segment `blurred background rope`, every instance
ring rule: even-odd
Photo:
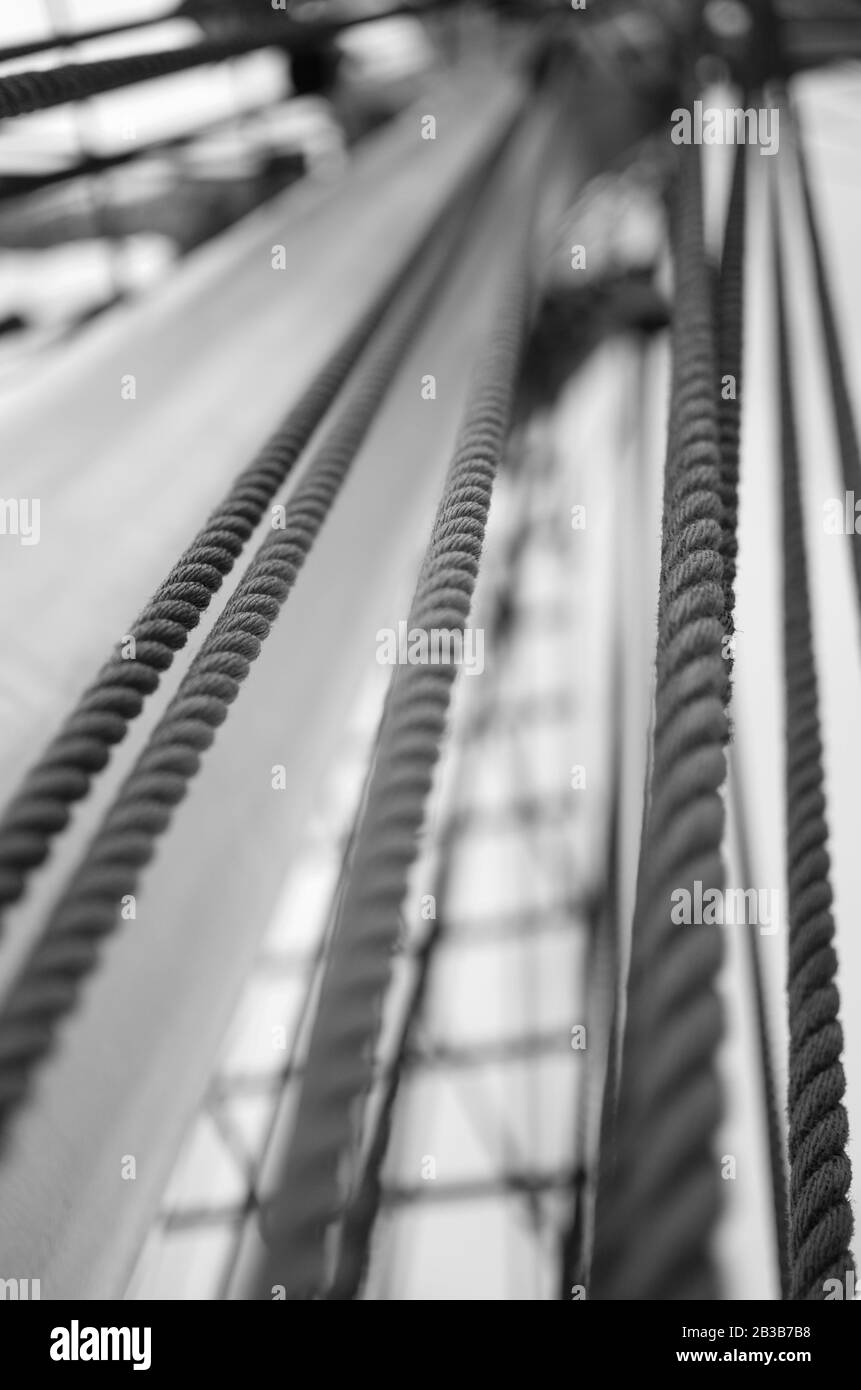
[[[330,41],[346,28],[400,15],[422,13],[415,6],[399,5],[383,11],[311,23],[287,19],[244,23],[232,34],[208,38],[186,46],[78,63],[65,63],[53,68],[30,70],[0,77],[0,118],[12,118],[117,90],[130,85],[230,59],[266,47],[275,47],[292,54],[305,52]]]

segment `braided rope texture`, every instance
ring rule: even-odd
[[[723,518],[711,285],[704,256],[699,147],[680,146],[673,237],[676,274],[672,382],[665,481],[656,668],[656,697],[651,798],[642,842],[613,1153],[605,1155],[599,1173],[595,1250],[589,1296],[602,1299],[712,1299],[717,1294],[709,1247],[720,1205],[720,1176],[713,1148],[722,1110],[715,1058],[724,1025],[716,987],[723,951],[719,927],[673,924],[670,897],[675,889],[723,888],[721,846],[724,818],[720,789],[725,777],[727,669],[720,652],[724,631]]]
[[[74,1007],[82,979],[96,967],[103,937],[116,928],[122,897],[132,893],[189,786],[262,646],[340,490],[355,455],[447,267],[461,229],[458,217],[416,270],[408,290],[371,345],[347,387],[335,421],[313,453],[294,495],[287,502],[284,528],[274,529],[259,547],[102,822],[0,1009],[0,1123],[4,1124],[24,1093],[38,1062],[51,1048],[60,1019]]]
[[[273,1199],[262,1210],[261,1230],[270,1253],[268,1271],[293,1299],[315,1299],[324,1294],[327,1233],[344,1206],[341,1178],[361,1125],[361,1113],[373,1079],[373,1056],[410,867],[415,857],[425,804],[444,733],[455,668],[454,664],[397,666],[387,696],[377,753],[348,881],[340,907],[309,1046],[306,1068],[280,1184]],[[531,298],[526,262],[531,214],[527,204],[519,214],[527,229],[518,233],[505,301],[472,383],[470,397],[410,610],[407,629],[464,631],[479,565],[494,478],[504,446]]]
[[[125,660],[119,645],[36,763],[29,770],[0,818],[0,914],[20,898],[33,871],[47,859],[52,842],[69,824],[70,809],[87,795],[94,779],[107,765],[112,752],[155,689],[241,554],[277,490],[282,485],[371,338],[459,203],[468,203],[503,148],[510,128],[506,124],[457,181],[444,206],[377,298],[318,373],[252,462],[244,469],[128,631],[135,643],[135,660]]]
[[[784,652],[786,687],[786,749],[787,855],[789,890],[789,958],[788,991],[789,1025],[790,1299],[823,1300],[829,1292],[824,1281],[837,1278],[843,1284],[855,1265],[849,1246],[854,1222],[848,1198],[852,1167],[847,1153],[848,1121],[844,1106],[845,1080],[841,1057],[843,1045],[834,936],[822,746],[801,493],[797,432],[793,404],[788,324],[776,185],[772,183],[772,206],[783,473],[782,494],[784,539]]]

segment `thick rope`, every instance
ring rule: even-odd
[[[50,1050],[60,1019],[75,1005],[82,979],[96,967],[102,938],[116,928],[122,897],[135,892],[143,870],[187,789],[259,652],[339,492],[356,453],[447,268],[462,229],[457,217],[418,267],[406,293],[371,344],[346,391],[335,420],[312,455],[294,495],[287,501],[283,529],[274,529],[261,544],[113,802],[7,996],[0,1012],[0,1123],[25,1091],[37,1062]]]
[[[715,1061],[723,1020],[716,985],[723,952],[720,926],[674,924],[671,918],[673,890],[723,889],[721,851],[724,815],[720,792],[725,776],[727,669],[720,652],[724,632],[723,513],[711,293],[703,246],[699,148],[682,146],[675,212],[674,243],[676,276],[673,330],[673,378],[666,464],[656,672],[656,702],[651,796],[641,854],[628,989],[628,1004],[615,1129],[615,1155],[605,1155],[599,1179],[595,1247],[590,1296],[603,1299],[712,1299],[718,1293],[709,1249],[720,1205],[720,1175],[714,1147],[722,1109]]]
[[[399,927],[399,913],[445,728],[455,665],[399,665],[388,692],[378,749],[352,865],[322,986],[289,1148],[276,1194],[263,1213],[262,1230],[270,1253],[263,1279],[285,1285],[289,1298],[310,1299],[322,1296],[327,1278],[325,1248],[328,1229],[343,1210],[342,1167],[356,1142],[363,1106],[373,1080],[375,1043]],[[503,450],[531,299],[527,262],[531,200],[524,200],[514,243],[504,305],[482,355],[409,614],[408,629],[463,631],[469,616],[495,474]]]
[[[848,1122],[844,1104],[845,1080],[841,1057],[843,1044],[834,937],[822,747],[799,468],[797,432],[793,404],[789,336],[777,192],[772,183],[772,218],[782,455],[784,642],[786,685],[786,733],[787,857],[789,887],[789,1112],[791,1300],[823,1300],[830,1291],[824,1286],[827,1279],[844,1280],[855,1267],[849,1245],[854,1225],[848,1197],[852,1169],[847,1152]]]
[[[127,632],[134,641],[134,660],[123,659],[124,642],[110,657],[37,762],[30,769],[0,819],[0,913],[20,898],[33,871],[47,858],[53,839],[67,827],[71,807],[86,796],[96,775],[107,766],[113,747],[119,743],[200,619],[236,561],[374,333],[454,211],[494,163],[512,128],[506,123],[457,183],[442,209],[377,298],[325,364],[255,458],[239,476]]]
[[[16,117],[70,102],[92,97],[152,79],[231,59],[265,47],[277,47],[290,53],[302,53],[334,39],[342,29],[357,24],[415,12],[414,6],[400,5],[383,12],[349,16],[335,21],[311,24],[287,20],[244,25],[230,37],[210,38],[189,46],[75,64],[69,63],[45,70],[31,70],[0,77],[0,118]]]

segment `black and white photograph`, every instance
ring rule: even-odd
[[[775,1306],[858,1301],[855,1212],[861,1153],[861,257],[861,1],[830,0],[0,0],[0,1333],[24,1374],[250,1375],[278,1362],[301,1325],[283,1302],[567,1302],[578,1364],[640,1375],[687,1363],[851,1365],[852,1314]]]

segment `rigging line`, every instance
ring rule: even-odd
[[[621,822],[614,848],[619,866],[614,888],[617,910],[612,951],[615,957],[615,977],[612,983],[612,1005],[609,1013],[603,1086],[597,1122],[596,1150],[596,1173],[589,1217],[589,1245],[583,1247],[587,1276],[594,1254],[597,1192],[600,1186],[602,1167],[612,1153],[612,1137],[618,1100],[625,1012],[624,981],[628,964],[623,960],[626,943],[623,939],[619,917],[622,897],[620,887],[624,877]],[[634,395],[634,416],[642,422],[647,418],[648,363],[646,341],[643,336],[637,357],[637,377]],[[631,514],[635,517],[644,513],[646,506],[645,476],[647,469],[647,450],[641,445],[636,457],[631,482],[634,504]],[[641,789],[640,843],[644,837],[647,820],[649,787],[651,776],[651,732],[647,731],[643,778]],[[616,761],[616,774],[619,780],[617,794],[617,813],[621,821],[621,808],[624,800],[623,753]],[[626,574],[629,585],[636,566]],[[620,733],[625,732],[624,719],[619,725]],[[624,740],[627,748],[629,736]]]
[[[521,115],[519,107],[461,172],[448,198],[378,296],[338,346],[250,464],[245,467],[128,630],[134,641],[135,660],[124,660],[120,643],[38,760],[30,768],[0,818],[0,914],[21,897],[34,870],[46,860],[53,840],[68,826],[71,807],[88,795],[93,779],[107,767],[114,746],[124,739],[130,722],[136,718],[234,566],[277,491],[288,476],[373,335],[397,301],[453,216],[465,219]]]
[[[738,551],[738,526],[743,348],[744,271],[747,163],[744,145],[736,147],[718,285],[717,322],[720,399],[718,416],[721,454],[721,488],[724,511],[723,553],[728,673],[732,675],[736,563]],[[788,1296],[788,1225],[785,1158],[781,1107],[778,1103],[764,986],[760,939],[755,930],[745,932],[754,997],[754,1008],[764,1100],[777,1265],[783,1298]],[[752,882],[743,799],[740,786],[738,760],[734,759],[736,775],[729,778],[729,791],[737,825],[742,884],[748,888]],[[734,392],[723,390],[729,377],[734,383]]]
[[[436,835],[439,860],[433,892],[439,915],[431,921],[415,951],[413,978],[385,1073],[385,1082],[360,1175],[342,1219],[337,1266],[326,1299],[333,1301],[355,1300],[367,1273],[371,1240],[383,1196],[382,1173],[391,1138],[395,1109],[412,1041],[424,1012],[432,965],[442,941],[450,936],[447,912],[454,840],[457,836],[457,816],[450,811]],[[530,523],[526,513],[530,489],[521,481],[519,488],[524,512],[516,532],[505,541],[506,565],[501,569],[490,606],[490,621],[486,630],[486,643],[497,650],[509,648],[513,638],[512,612],[517,579],[522,569]],[[467,746],[471,736],[482,739],[482,728],[499,721],[500,707],[498,678],[484,693],[479,711],[465,711],[463,740]],[[463,795],[463,781],[470,763],[469,746],[459,750],[458,782],[450,797],[452,808]],[[504,1136],[509,1158],[513,1148],[509,1136]],[[473,1121],[472,1108],[466,1106],[466,1115]]]
[[[676,269],[671,400],[666,463],[659,595],[653,771],[633,926],[627,1014],[615,1126],[615,1166],[605,1153],[599,1185],[591,1296],[603,1299],[711,1299],[717,1295],[710,1246],[720,1205],[720,1179],[713,1147],[723,1113],[715,1058],[724,1025],[716,984],[723,954],[720,930],[704,925],[677,926],[670,917],[673,891],[723,887],[721,848],[724,814],[720,791],[725,778],[728,725],[725,707],[727,674],[721,651],[724,623],[720,467],[711,286],[704,254],[699,146],[680,146],[673,235]]]
[[[719,392],[718,420],[720,452],[720,490],[723,512],[721,551],[723,562],[724,610],[725,631],[729,640],[725,645],[728,675],[732,675],[736,570],[737,565],[742,378],[743,356],[744,262],[746,199],[746,168],[745,145],[736,147],[717,289],[716,321],[717,333],[717,365]],[[728,680],[725,693],[728,702],[731,687]]]
[[[610,670],[611,704],[609,714],[611,737],[607,766],[609,791],[603,848],[604,892],[593,899],[589,939],[587,1019],[589,1044],[575,1127],[575,1182],[572,1187],[569,1221],[563,1233],[559,1264],[561,1285],[558,1296],[567,1302],[575,1285],[588,1286],[594,1239],[595,1191],[602,1150],[615,1106],[615,1087],[619,1053],[621,956],[620,901],[624,747],[627,741],[623,695],[625,668],[626,589],[631,581],[630,558],[615,577],[615,626],[611,637]],[[631,462],[617,474],[616,504],[625,496],[630,504],[629,527],[643,514],[646,455],[641,438],[645,419],[647,335],[637,334],[633,360],[635,379],[634,390],[627,396],[628,385],[623,376],[621,390],[627,403],[620,415],[619,458]],[[623,546],[631,546],[631,531],[622,540]]]
[[[619,792],[618,757],[613,755],[610,775],[611,789],[606,848],[606,891],[592,902],[587,919],[586,967],[582,976],[590,983],[585,1012],[590,1055],[596,1051],[592,1040],[598,1033],[597,1061],[591,1065],[603,1069],[604,1083],[601,1088],[599,1119],[609,1083],[614,1022],[616,1016],[615,993],[616,941],[618,909],[618,808]],[[588,1062],[581,1070],[575,1113],[573,1146],[574,1150],[569,1219],[560,1234],[559,1251],[560,1299],[567,1300],[573,1285],[586,1286],[592,1233],[590,1189],[594,1164],[593,1113],[595,1103],[594,1078],[589,1076]],[[598,1008],[591,997],[597,984]]]
[[[383,1205],[390,1210],[422,1207],[426,1209],[454,1204],[513,1198],[531,1202],[545,1194],[564,1191],[571,1183],[570,1171],[556,1169],[532,1170],[515,1170],[503,1169],[491,1175],[467,1176],[456,1179],[407,1185],[388,1185],[382,1193]],[[210,1227],[241,1224],[245,1217],[244,1207],[234,1202],[193,1208],[186,1207],[169,1214],[162,1223],[168,1232],[200,1230]]]
[[[188,788],[275,621],[334,502],[393,377],[446,274],[462,232],[458,217],[414,272],[413,283],[368,348],[336,409],[336,417],[312,455],[294,494],[287,500],[283,528],[273,529],[259,547],[103,819],[0,1008],[0,1127],[5,1126],[39,1062],[51,1048],[60,1021],[75,1005],[82,979],[97,966],[102,938],[116,929],[122,896],[134,893],[144,869]]]
[[[96,41],[109,37],[122,36],[136,32],[142,29],[165,25],[188,18],[181,8],[153,17],[140,18],[118,25],[110,25],[93,29],[76,31],[65,28],[41,38],[12,45],[4,45],[0,50],[0,63],[12,62],[34,55]]]
[[[418,17],[432,7],[419,11],[412,5],[396,5],[385,11],[311,23],[292,20],[244,24],[230,36],[206,38],[193,45],[78,63],[67,63],[47,70],[35,69],[0,77],[0,118],[14,118],[84,98],[98,96],[127,86],[237,57],[267,47],[277,48],[291,54],[300,54],[337,38],[342,30],[360,24],[403,15]],[[436,0],[433,9],[444,7],[448,0]]]
[[[717,410],[721,440],[721,482],[723,506],[723,585],[726,597],[727,670],[732,677],[736,570],[736,559],[739,549],[739,479],[744,343],[744,235],[747,212],[747,153],[742,144],[736,148],[718,285],[718,373],[721,380],[721,401]],[[776,1089],[759,937],[755,931],[746,931],[747,950],[754,990],[754,1008],[765,1109],[776,1253],[782,1294],[786,1297],[789,1284],[789,1260],[787,1254],[786,1160],[784,1156],[782,1117]],[[729,792],[739,833],[741,882],[751,884],[751,867],[747,849],[746,819],[738,776],[729,779]],[[735,383],[733,393],[722,388],[728,377]]]
[[[492,1155],[499,1149],[503,1166],[510,1168],[526,1167],[518,1139],[489,1096],[486,1108],[481,1100],[484,1087],[478,1077],[473,1078],[468,1101],[456,1076],[452,1074],[457,1052],[450,1049],[446,1056],[449,1067],[448,1083],[452,1094],[479,1143]],[[512,595],[516,588],[516,577],[522,566],[524,555],[524,535],[520,529],[506,544],[508,558],[496,578],[497,587],[489,618],[485,623],[486,645],[496,652],[495,663],[499,665],[510,655],[514,637]],[[484,719],[464,712],[463,743],[482,741],[491,730],[503,737],[498,679],[484,692],[490,718]],[[543,1056],[547,1051],[548,1039],[532,1038],[498,1042],[494,1050],[484,1046],[485,1060],[495,1051],[497,1062],[517,1061],[519,1057]],[[462,837],[461,817],[456,809],[460,797],[453,794],[446,823],[438,838],[450,844]],[[458,934],[448,925],[442,938],[450,951],[460,943],[468,948],[475,943],[474,926]],[[516,940],[522,940],[540,930],[541,913],[530,922],[529,914],[521,913]],[[446,874],[435,894],[438,903],[446,900],[450,861],[446,866]],[[468,748],[461,755],[463,776],[467,775],[471,757],[477,755]],[[421,1054],[428,1058],[433,1057],[433,1046],[425,1039]],[[408,1047],[401,1065],[408,1066],[412,1061]],[[481,810],[475,808],[475,822],[482,824]],[[475,1043],[471,1050],[476,1057],[482,1052]],[[568,905],[564,910],[577,912],[579,908]]]
[[[852,1169],[847,1152],[848,1122],[844,1106],[845,1078],[841,1058],[843,1044],[832,899],[821,732],[802,504],[797,430],[792,393],[792,377],[778,187],[772,171],[771,204],[782,462],[784,645],[786,696],[786,844],[789,890],[789,1129],[790,1299],[825,1300],[827,1279],[838,1279],[847,1297],[846,1282],[856,1267],[849,1248],[854,1223],[848,1197]]]
[[[562,855],[559,844],[545,844],[549,827],[548,821],[534,823],[531,819],[525,823],[526,844],[544,881],[568,882],[570,862]],[[527,797],[533,778],[527,747],[526,726],[522,721],[513,721],[507,731],[512,763],[517,774],[517,786],[527,789]],[[581,1214],[583,1180],[586,1170],[583,1149],[582,1116],[578,1116],[575,1126],[572,1196],[576,1220]],[[530,1215],[536,1239],[533,1244],[538,1260],[537,1272],[539,1289],[541,1285],[542,1242],[547,1228],[546,1213],[540,1203],[536,1202],[531,1206]],[[596,904],[591,902],[586,913],[587,959],[586,978],[595,983],[594,975],[597,917]],[[533,532],[543,524],[544,518],[535,508],[536,479],[534,469],[530,475],[532,482],[531,490],[524,489],[524,511],[528,506],[532,512],[530,522]],[[559,484],[545,464],[541,477],[546,487],[549,478]],[[528,1128],[533,1137],[539,1134],[536,1117],[532,1115]],[[583,1083],[578,1110],[582,1111],[587,1097],[587,1086]],[[558,827],[563,829],[574,813],[571,809],[560,821]],[[535,1015],[537,1002],[533,984],[531,1013]],[[550,543],[558,547],[558,539],[554,531]],[[529,539],[529,530],[525,528],[524,535]],[[540,804],[541,796],[536,794],[536,802]],[[573,924],[570,920],[567,925],[569,932]],[[524,998],[524,1009],[529,1002]]]
[[[417,1020],[424,1008],[431,973],[430,965],[443,934],[445,914],[443,910],[432,922],[417,951],[413,980],[392,1051],[392,1058],[360,1178],[343,1219],[337,1268],[326,1298],[331,1301],[354,1300],[366,1275],[372,1231],[378,1214],[382,1191],[382,1169],[391,1135],[395,1106],[404,1072],[404,1062]]]
[[[571,871],[570,857],[563,854],[562,843],[570,842],[571,822],[578,819],[572,805],[567,816],[563,817],[556,828],[568,832],[561,843],[555,843],[550,824],[527,821],[524,826],[526,844],[542,880],[567,884],[573,901],[575,872]],[[528,514],[527,525],[524,529],[527,542],[536,536],[547,523],[537,502],[540,490],[546,491],[550,482],[555,482],[558,493],[561,485],[558,465],[551,452],[551,465],[545,461],[540,473],[535,468],[527,475],[532,485],[524,489],[524,509]],[[540,802],[540,788],[536,785],[527,746],[527,728],[524,722],[515,720],[508,727],[509,754],[517,786],[535,794]],[[547,1252],[542,1249],[548,1229],[547,1211],[537,1199],[530,1206],[529,1214],[532,1225],[536,1283],[539,1298],[542,1285],[542,1264]],[[523,1004],[524,1014],[536,1018],[539,1013],[539,994],[534,953],[530,953],[522,971]],[[596,929],[594,904],[590,903],[586,915],[586,978],[594,983],[596,978],[593,972]],[[527,1129],[540,1150],[540,1085],[527,1090],[527,1097],[532,1113],[527,1116]],[[576,1212],[580,1210],[576,1194],[585,1166],[582,1160],[581,1132],[575,1120],[574,1158],[572,1184]],[[549,538],[559,561],[560,539],[558,528],[554,527]],[[568,920],[569,932],[574,926],[574,921]],[[526,993],[527,978],[531,989]],[[559,1242],[559,1232],[552,1233]],[[527,452],[526,465],[531,461]],[[565,535],[561,539],[564,551]],[[581,1095],[586,1093],[585,1083]],[[556,656],[558,666],[558,642]]]
[[[128,149],[113,151],[106,155],[87,154],[75,163],[31,174],[5,171],[0,175],[0,208],[63,184],[86,179],[95,179],[138,161],[142,164],[152,157],[164,154],[182,154],[204,136],[234,129],[237,112],[231,113],[191,127],[179,133],[157,137]],[[260,100],[243,107],[242,114],[251,118],[271,108],[271,99],[263,94]]]
[[[431,923],[415,953],[415,974],[390,1061],[385,1073],[385,1085],[361,1173],[343,1219],[337,1268],[326,1298],[330,1300],[355,1300],[367,1273],[370,1257],[370,1243],[384,1195],[382,1169],[390,1145],[395,1108],[410,1049],[424,1011],[433,960],[443,940],[450,938],[446,909],[451,868],[452,842],[457,833],[457,816],[451,814],[439,832],[441,862],[434,894],[437,904],[443,904],[441,915]],[[507,646],[511,641],[510,596],[514,588],[514,574],[521,566],[522,546],[517,539],[508,545],[510,560],[503,573],[503,585],[497,593],[487,637]],[[501,1135],[506,1167],[526,1169],[523,1161],[511,1163],[512,1154],[517,1158],[517,1147],[503,1125]],[[474,1099],[462,1110],[481,1143],[488,1139],[478,1121]],[[489,710],[499,705],[492,688],[484,697]],[[469,753],[461,751],[462,766],[468,766]],[[453,1083],[454,1094],[460,1099],[457,1083]]]
[[[125,286],[122,272],[120,243],[116,235],[112,234],[107,215],[108,209],[105,196],[106,186],[102,181],[87,179],[81,186],[89,211],[89,219],[94,239],[104,241],[106,245],[104,256],[108,273],[107,301],[115,304],[124,296]],[[71,116],[76,134],[76,143],[80,162],[86,162],[91,152],[91,133],[88,129],[87,112],[85,103],[75,103]],[[42,0],[42,6],[54,34],[59,34],[68,24],[67,0]]]
[[[813,260],[821,325],[825,344],[834,423],[837,437],[844,487],[847,493],[861,490],[861,453],[838,323],[814,201],[800,116],[796,105],[786,93],[781,93],[783,109],[788,113],[796,161],[801,187],[808,235]],[[851,552],[857,598],[861,612],[861,534],[853,529],[851,540]]]
[[[281,1076],[285,1084],[298,1072],[299,1043],[304,1037],[316,988],[328,949],[337,911],[337,904],[341,899],[349,863],[351,859],[360,817],[367,793],[367,786],[380,741],[380,727],[377,727],[362,793],[357,800],[357,809],[352,818],[339,872],[337,888],[334,893],[324,932],[314,953],[309,975],[309,988],[303,996],[302,1010]],[[417,1015],[421,1008],[412,1007],[412,1026],[403,1035],[394,1049],[394,1062],[380,1070],[384,1091],[383,1106],[388,1105],[389,1111],[393,1108],[401,1079],[399,1073],[403,1067],[411,1038],[415,1038]],[[489,626],[496,632],[499,638],[510,639],[510,630],[505,596],[512,587],[512,571],[520,562],[520,553],[515,543],[509,542],[510,556],[504,570],[504,588],[500,587],[491,614]],[[220,1298],[227,1297],[242,1243],[242,1229],[235,1236],[234,1244],[221,1285]],[[431,960],[426,960],[426,951],[436,949],[430,942],[421,941],[413,955],[417,972],[428,969]],[[246,1205],[249,1213],[259,1207],[260,1199],[256,1192],[264,1165],[262,1160],[257,1167]],[[450,815],[447,823],[434,833],[434,839],[447,846],[456,832],[456,819]],[[464,738],[480,738],[484,720],[474,712],[468,716]],[[277,1127],[278,1111],[275,1107],[263,1146],[263,1152],[267,1155]],[[481,1142],[486,1143],[473,1106],[465,1106],[466,1116]],[[362,1190],[369,1179],[367,1161],[355,1200],[356,1205],[363,1201]],[[363,1228],[358,1221],[354,1231],[344,1238],[350,1242],[359,1238]],[[391,1134],[391,1120],[382,1110],[376,1126],[388,1125]],[[370,1227],[376,1219],[380,1193],[374,1199],[374,1213],[366,1232],[370,1239]],[[384,1137],[380,1158],[382,1162],[388,1147],[388,1137]],[[355,1294],[344,1294],[331,1292],[327,1298],[355,1297]],[[434,891],[434,897],[441,903],[444,892],[438,886]],[[516,1147],[506,1138],[506,1149],[511,1155]],[[357,1277],[361,1278],[368,1259],[364,1257]],[[486,691],[484,697],[489,709],[494,707]],[[374,1137],[370,1137],[369,1154],[374,1153]],[[406,941],[405,925],[401,914],[401,928]],[[369,1198],[364,1197],[364,1204],[369,1205]]]
[[[285,1155],[280,1186],[263,1218],[262,1233],[270,1252],[260,1277],[261,1286],[284,1285],[292,1299],[320,1297],[327,1279],[326,1238],[343,1205],[342,1174],[347,1155],[355,1150],[357,1128],[373,1077],[373,1054],[398,928],[398,917],[445,728],[455,666],[406,664],[396,667],[387,695],[383,731],[343,908],[321,991],[291,1142]],[[502,227],[507,239],[507,277],[502,304],[471,383],[467,407],[411,605],[407,628],[463,630],[468,618],[481,553],[493,482],[503,449],[531,303],[531,230],[543,159],[550,146],[548,112],[541,112],[530,133],[531,146],[522,152],[531,178]]]
[[[343,892],[347,865],[351,857],[360,813],[367,789],[367,774],[362,781],[343,841],[337,876],[328,902],[324,921],[305,973],[306,985],[291,1031],[290,1044],[277,1078],[281,1083],[281,1094],[275,1098],[264,1131],[264,1136],[258,1147],[258,1155],[251,1163],[244,1208],[247,1218],[260,1206],[259,1192],[271,1148],[281,1120],[284,1091],[299,1070],[299,1055],[307,1035],[314,1001],[334,929],[337,904]],[[244,1243],[245,1227],[244,1222],[231,1241],[231,1248],[223,1261],[217,1299],[227,1300]],[[372,747],[376,748],[379,738],[379,719],[372,740]],[[224,1100],[223,1090],[216,1099]]]
[[[594,1185],[605,1129],[614,1108],[615,1072],[619,1025],[619,885],[622,787],[623,703],[621,694],[623,669],[623,592],[617,576],[616,625],[611,639],[610,668],[611,707],[609,715],[612,733],[608,756],[609,801],[605,810],[604,861],[604,891],[593,899],[590,913],[585,978],[590,984],[585,1004],[589,1041],[575,1118],[575,1149],[570,1218],[562,1236],[559,1264],[561,1285],[559,1298],[569,1300],[573,1285],[587,1287],[594,1239]],[[643,419],[642,404],[645,350],[643,345],[637,355],[638,397],[633,414],[623,420],[624,436],[620,443],[624,450],[630,443],[629,435]],[[634,476],[634,484],[639,492],[642,480]],[[639,516],[640,507],[634,507],[631,516]],[[635,464],[642,462],[642,457],[633,458]]]
[[[496,652],[497,665],[509,656],[517,631],[513,625],[515,609],[512,599],[517,587],[516,578],[522,568],[528,531],[520,525],[502,547],[505,554],[504,562],[498,566],[494,581],[495,592],[487,604],[489,615],[484,624],[487,646]],[[526,1167],[518,1155],[519,1143],[498,1115],[494,1117],[488,1107],[482,1120],[478,1114],[478,1091],[474,1085],[468,1104],[464,1099],[455,1076],[448,1077],[452,1092],[477,1138],[489,1152],[493,1152],[491,1137],[498,1138],[505,1165],[509,1168]],[[466,711],[463,716],[466,726],[462,736],[464,743],[483,739],[492,728],[501,736],[504,731],[497,681],[485,694],[486,710]],[[452,841],[462,830],[462,814],[455,809],[458,799],[455,795],[444,829],[438,835]],[[541,929],[541,912],[530,923],[528,914],[520,913],[519,937],[528,928],[531,935]],[[458,945],[458,936],[447,927],[444,938],[446,946],[451,949]],[[463,939],[464,944],[475,944],[474,926],[468,929]],[[564,908],[566,915],[580,910],[572,898]],[[525,507],[528,488],[522,479],[519,484]],[[438,902],[445,900],[445,889],[441,886],[435,893]],[[468,752],[461,755],[466,767],[470,756]],[[480,811],[475,811],[475,820],[481,821]],[[408,1049],[402,1065],[410,1061]],[[425,1046],[423,1050],[430,1056],[431,1049]],[[505,1052],[504,1046],[500,1051],[500,1060]]]
[[[370,774],[379,744],[380,729],[378,720],[368,760],[368,768],[345,839],[337,883],[331,898],[325,924],[307,969],[308,987],[305,991],[285,1063],[279,1070],[279,1079],[285,1087],[300,1071],[298,1059],[301,1045],[306,1035],[312,1005],[331,939],[337,914],[337,906],[343,894],[348,867],[351,861],[362,808],[365,802]],[[245,1215],[249,1215],[260,1206],[259,1188],[265,1165],[280,1119],[280,1109],[276,1104],[266,1128],[266,1135],[261,1147],[263,1157],[254,1165],[245,1204]],[[231,1251],[226,1260],[218,1298],[227,1298],[241,1250],[244,1232],[241,1227],[234,1237]],[[395,1079],[387,1067],[382,1067],[381,1077],[384,1088],[390,1087]],[[445,841],[456,828],[453,824],[440,830],[439,838]],[[414,955],[419,963],[424,946],[423,942]],[[474,1125],[475,1116],[472,1110],[467,1110],[467,1117]],[[402,914],[399,922],[406,938]],[[396,1065],[404,1065],[402,1056]],[[480,1138],[480,1126],[475,1126]]]
[[[754,996],[754,1006],[764,1103],[774,1224],[776,1259],[782,1300],[789,1298],[790,1279],[789,1260],[789,1225],[786,1168],[786,1152],[782,1106],[779,1102],[761,949],[758,933],[752,929],[746,932],[747,950]],[[731,769],[728,786],[737,833],[740,873],[743,886],[752,884],[753,878],[750,858],[745,801],[741,780],[740,760],[736,756],[737,744],[733,744],[730,754]]]

